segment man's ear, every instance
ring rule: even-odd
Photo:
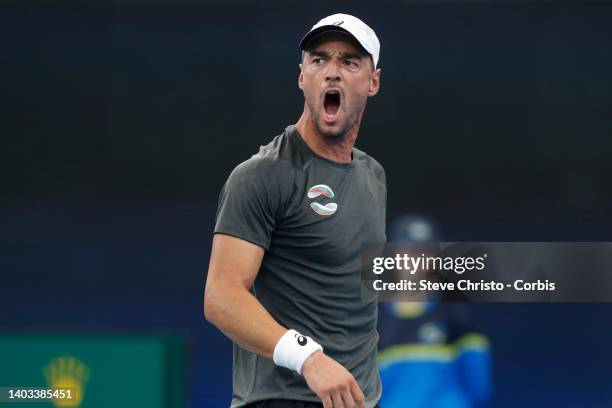
[[[303,90],[303,77],[302,64],[300,63],[299,65],[300,69],[300,73],[298,79],[298,87]]]
[[[380,82],[381,70],[380,68],[377,68],[374,72],[370,80],[370,87],[368,92],[368,96],[371,97],[377,94],[379,90],[380,86]]]

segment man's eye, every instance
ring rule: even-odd
[[[357,65],[358,64],[354,61],[350,60],[345,60],[345,65],[353,67],[356,67]]]
[[[320,64],[322,62],[322,58],[315,58],[314,60],[313,58],[313,63],[316,64]]]

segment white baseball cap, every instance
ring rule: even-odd
[[[325,17],[315,24],[312,28],[302,39],[299,45],[301,49],[305,49],[308,43],[317,35],[326,31],[337,31],[346,32],[356,39],[359,43],[372,57],[374,63],[374,67],[376,68],[380,52],[380,43],[374,31],[366,24],[361,20],[351,15],[339,13]]]

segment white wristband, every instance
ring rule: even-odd
[[[310,355],[319,350],[323,350],[322,346],[307,336],[305,336],[292,329],[290,329],[281,337],[275,347],[273,354],[273,360],[276,365],[288,368],[295,371],[300,374],[303,364]]]

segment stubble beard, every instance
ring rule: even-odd
[[[358,105],[360,106],[345,113],[345,118],[341,121],[339,130],[334,131],[326,130],[324,127],[324,121],[320,113],[324,110],[324,106],[319,105],[311,100],[307,100],[306,102],[309,108],[311,115],[313,124],[318,133],[326,138],[339,140],[345,137],[348,133],[356,124],[361,112],[363,111],[367,98],[364,98],[364,101]]]

